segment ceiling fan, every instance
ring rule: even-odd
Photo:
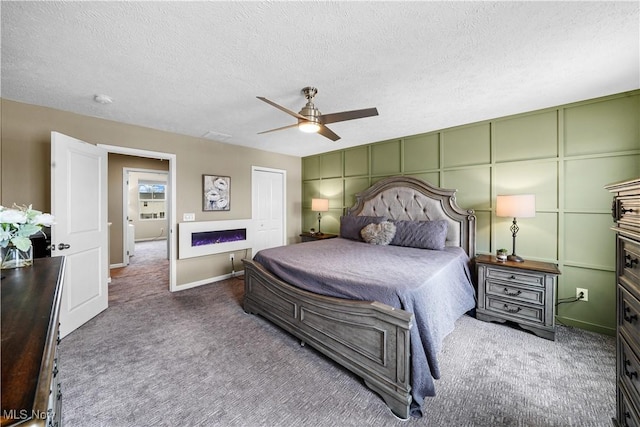
[[[326,126],[327,124],[379,115],[377,109],[373,108],[340,112],[327,114],[321,114],[319,110],[313,105],[313,98],[317,93],[317,89],[313,87],[304,87],[302,92],[307,100],[306,104],[298,114],[263,97],[258,96],[257,98],[273,106],[298,119],[298,123],[258,133],[261,134],[297,127],[303,132],[312,133],[318,133],[334,142],[341,138]]]

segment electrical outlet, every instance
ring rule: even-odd
[[[229,256],[229,260],[232,261],[235,259],[235,255],[234,253],[230,253]]]
[[[184,213],[183,216],[183,221],[187,222],[188,221],[195,221],[195,213]]]
[[[576,288],[576,298],[580,299],[578,300],[581,301],[588,301],[588,289],[580,288]],[[580,295],[582,292],[582,297],[580,297]]]
[[[165,234],[164,233],[164,228],[161,228],[161,235]]]

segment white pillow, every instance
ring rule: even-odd
[[[360,233],[365,242],[377,245],[388,245],[394,238],[396,231],[396,226],[392,223],[388,221],[385,221],[377,224],[373,223],[369,224],[362,229]]]

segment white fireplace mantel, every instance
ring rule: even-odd
[[[179,247],[178,258],[181,259],[215,254],[251,248],[253,235],[252,228],[252,221],[248,219],[242,219],[238,220],[207,221],[191,222],[185,222],[179,223]],[[242,229],[246,230],[246,239],[227,242],[223,242],[200,245],[196,246],[192,244],[192,238],[195,233],[225,231]]]

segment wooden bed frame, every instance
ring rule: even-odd
[[[299,289],[279,279],[255,261],[244,259],[245,281],[244,310],[248,313],[261,315],[301,340],[302,346],[306,343],[364,379],[366,385],[380,395],[394,414],[403,419],[409,418],[411,401],[410,360],[410,329],[413,325],[413,314],[378,302],[355,301],[324,296]],[[347,215],[385,216],[389,219],[402,220],[428,220],[445,219],[449,221],[447,245],[463,247],[471,259],[475,254],[475,218],[473,210],[464,210],[458,207],[455,198],[456,191],[438,188],[416,178],[400,176],[381,180],[363,192],[356,195],[356,204],[348,210]]]

